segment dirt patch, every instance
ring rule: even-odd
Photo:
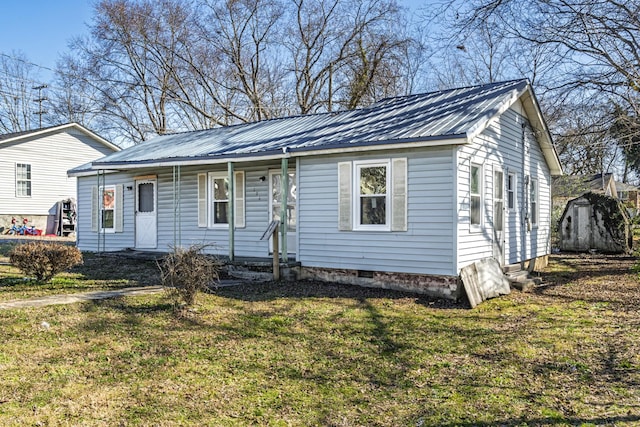
[[[549,267],[539,273],[545,283],[536,288],[534,293],[542,297],[550,297],[594,303],[606,303],[617,310],[636,311],[640,308],[640,277],[636,266],[638,259],[632,256],[617,255],[564,253],[551,256]]]

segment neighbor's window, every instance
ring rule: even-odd
[[[228,175],[211,175],[210,187],[211,191],[211,211],[210,209],[211,214],[210,221],[211,225],[222,224],[228,225],[229,184]]]
[[[508,207],[509,211],[515,211],[516,189],[516,175],[510,172],[508,175],[507,187]]]
[[[100,212],[101,224],[101,228],[107,231],[111,231],[115,229],[115,213],[116,203],[115,190],[115,186],[106,186],[101,188],[102,200]]]
[[[30,197],[32,194],[31,169],[31,164],[17,163],[16,166],[16,197]]]
[[[357,227],[365,229],[387,229],[389,225],[388,213],[389,183],[389,163],[366,163],[355,163],[356,169],[356,176],[357,200],[356,204],[357,214]]]
[[[530,192],[530,214],[531,222],[532,226],[537,226],[538,222],[538,183],[537,179],[531,179]]]
[[[480,165],[472,164],[470,170],[470,223],[472,227],[478,227],[481,225],[482,213],[482,168]]]

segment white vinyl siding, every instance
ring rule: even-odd
[[[389,158],[392,178],[391,191],[399,196],[395,198],[391,196],[391,231],[363,230],[345,232],[346,225],[355,218],[353,211],[355,201],[351,200],[354,184],[354,158],[350,154],[300,158],[299,178],[300,186],[304,191],[299,194],[299,260],[303,266],[326,268],[339,268],[377,271],[455,275],[453,234],[454,228],[452,209],[454,201],[451,185],[455,177],[453,156],[454,152],[451,146],[400,151],[396,153],[374,152],[358,155],[358,161],[380,162]],[[400,220],[394,218],[394,212],[402,214]],[[404,191],[398,191],[405,181]]]
[[[549,253],[550,207],[550,173],[532,129],[524,117],[517,112],[518,108],[511,108],[501,116],[492,121],[489,125],[474,141],[459,148],[458,169],[458,203],[460,207],[458,214],[458,270],[468,264],[480,259],[493,256],[493,236],[486,230],[487,222],[482,225],[483,232],[472,232],[469,226],[470,206],[468,197],[470,193],[469,182],[471,164],[483,164],[485,171],[481,176],[485,181],[482,186],[483,196],[483,218],[494,218],[494,173],[488,173],[489,167],[500,167],[505,173],[507,180],[506,204],[510,214],[505,217],[505,262],[509,265]],[[529,188],[525,183],[526,174],[537,181],[538,199],[538,227],[527,230],[527,219],[530,215]]]
[[[10,144],[0,144],[0,181],[7,184],[0,187],[0,215],[23,215],[27,217],[38,215],[55,215],[53,208],[58,201],[76,197],[76,178],[67,176],[68,170],[113,152],[114,151],[85,134],[74,129],[67,129],[58,133],[44,134],[38,137],[26,138]],[[31,193],[30,197],[18,197],[16,185],[16,164],[29,164],[31,171],[30,181]]]

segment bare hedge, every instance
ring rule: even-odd
[[[83,260],[80,250],[76,247],[63,244],[39,241],[20,244],[13,248],[9,253],[9,257],[11,264],[22,271],[25,275],[35,277],[36,281],[42,283],[48,282],[56,275],[77,265],[82,264]]]

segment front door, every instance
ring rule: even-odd
[[[289,179],[288,184],[288,193],[286,198],[287,226],[287,254],[295,254],[297,251],[297,223],[296,204],[297,192],[295,171],[289,169],[288,174]],[[270,211],[269,215],[271,220],[280,220],[282,205],[284,198],[282,195],[282,175],[280,170],[273,170],[269,172],[270,178],[269,182],[270,206]],[[270,240],[269,246],[270,250],[273,246]],[[280,241],[280,250],[282,250],[282,245]]]
[[[157,247],[157,193],[156,189],[157,183],[156,179],[141,179],[136,181],[136,199],[135,222],[135,238],[136,248],[141,249],[149,249]]]
[[[504,222],[504,175],[502,170],[494,169],[493,192],[493,255],[502,267],[505,263],[505,245]]]

